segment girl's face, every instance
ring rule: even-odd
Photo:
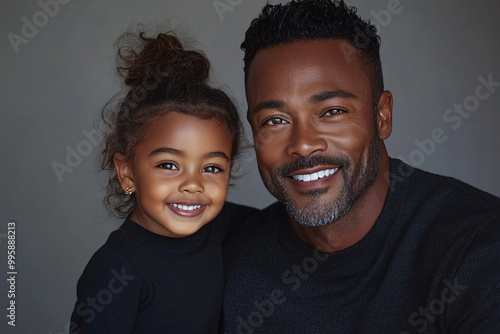
[[[232,145],[230,136],[224,127],[218,124],[216,120],[203,120],[176,112],[171,112],[152,123],[144,139],[136,146],[134,157],[128,162],[123,162],[121,166],[122,175],[118,172],[122,187],[130,187],[135,193],[137,205],[131,216],[132,220],[154,233],[170,237],[183,237],[194,233],[216,216],[222,208],[226,198],[231,166],[231,151]]]

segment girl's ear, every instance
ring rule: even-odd
[[[124,155],[120,153],[117,153],[113,156],[113,160],[118,179],[120,183],[121,187],[124,191],[128,188],[135,192],[135,187],[133,175],[132,170],[130,166],[130,162],[127,161]]]

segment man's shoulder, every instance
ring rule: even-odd
[[[406,187],[406,191],[398,194],[404,193],[404,198],[399,209],[398,223],[407,226],[406,230],[410,231],[412,235],[420,235],[425,245],[431,245],[435,248],[441,245],[444,251],[458,244],[464,247],[472,243],[483,243],[488,239],[500,240],[500,198],[479,189],[455,178],[436,174],[410,167],[399,161],[395,161],[394,165],[399,167],[399,171],[404,171],[407,175],[395,173],[395,168],[391,168],[391,175],[396,180],[400,177],[405,177],[406,181],[394,187]]]
[[[406,193],[406,205],[416,208],[425,207],[430,207],[437,211],[444,211],[450,213],[455,210],[464,213],[477,213],[493,215],[500,215],[500,198],[492,194],[488,193],[462,181],[452,177],[436,174],[412,167],[396,159],[392,159],[391,164],[391,185],[389,191],[394,190],[405,178],[408,182],[408,187]]]

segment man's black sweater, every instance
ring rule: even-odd
[[[454,179],[436,175],[412,168],[397,160],[391,160],[390,188],[381,214],[368,234],[355,245],[339,252],[321,253],[301,243],[293,233],[284,206],[275,204],[257,214],[226,243],[224,248],[225,294],[223,305],[227,333],[466,333],[500,333],[500,199]]]

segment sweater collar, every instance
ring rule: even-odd
[[[130,214],[119,229],[121,229],[131,234],[136,238],[152,247],[164,250],[181,251],[188,251],[198,247],[207,239],[212,222],[210,222],[201,227],[196,233],[185,237],[176,238],[160,235],[152,232],[144,228],[134,221],[130,219]]]

